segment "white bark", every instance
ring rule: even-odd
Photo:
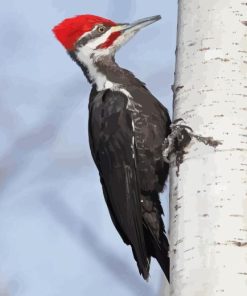
[[[215,140],[219,140],[223,143],[215,149],[193,140],[186,150],[185,160],[180,167],[179,177],[176,176],[176,166],[172,165],[170,174],[171,180],[170,216],[171,266],[171,296],[182,296],[247,295],[247,26],[242,22],[247,21],[247,1],[233,0],[179,0],[178,38],[177,43],[177,57],[175,78],[174,119],[183,118],[188,126],[192,127],[195,133],[204,136],[212,136]]]

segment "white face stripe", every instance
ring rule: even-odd
[[[111,34],[120,30],[118,27],[112,27],[107,31],[99,37],[96,38],[88,42],[88,43],[77,48],[76,55],[79,61],[87,67],[90,78],[96,85],[98,91],[105,89],[112,88],[117,89],[123,92],[120,86],[118,86],[110,81],[108,81],[105,75],[99,71],[95,65],[96,60],[103,56],[110,55],[114,55],[117,49],[127,42],[130,39],[134,36],[137,31],[127,31],[121,34],[113,43],[110,47],[106,48],[98,48],[101,44],[105,43]],[[88,32],[83,35],[80,39],[91,33],[92,32]],[[97,26],[93,29],[93,30],[97,30]],[[128,96],[129,94],[123,93]]]
[[[104,33],[104,34],[99,37],[92,40],[87,43],[86,46],[90,47],[91,49],[95,49],[100,45],[106,42],[109,37],[112,33],[113,32],[113,28],[111,28]]]
[[[87,36],[89,35],[97,29],[97,27],[95,27],[92,31],[86,32],[82,35],[81,35],[77,41],[75,42],[77,43],[82,39]]]
[[[113,84],[112,82],[107,80],[106,76],[102,73],[98,71],[97,67],[94,64],[94,59],[93,54],[95,51],[91,48],[86,45],[81,47],[80,47],[78,51],[76,53],[77,59],[87,67],[90,78],[96,85],[97,86],[97,90],[100,91],[107,88],[111,88]]]

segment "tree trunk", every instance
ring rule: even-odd
[[[182,296],[247,295],[247,25],[247,3],[239,0],[179,0],[179,6],[175,80],[174,89],[174,119],[183,118],[186,124],[192,128],[195,134],[212,137],[216,140],[220,140],[222,144],[215,148],[203,144],[193,139],[189,146],[178,175],[176,164],[171,164],[170,181],[170,225],[171,287],[170,296]]]

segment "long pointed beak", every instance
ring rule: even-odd
[[[125,29],[126,30],[132,30],[130,31],[134,30],[134,31],[138,30],[138,31],[143,28],[161,19],[161,17],[160,15],[156,15],[156,16],[149,17],[138,20],[130,24],[129,23]]]
[[[137,32],[143,28],[161,19],[161,16],[159,15],[150,17],[142,19],[141,19],[130,24],[119,24],[113,27],[112,28],[112,32],[119,32],[121,33],[114,45],[113,44],[114,51],[118,50],[121,46],[131,39]]]
[[[156,16],[149,17],[138,20],[130,24],[119,24],[113,28],[115,32],[129,33],[133,32],[137,32],[141,29],[161,19],[161,17],[160,15],[156,15]]]

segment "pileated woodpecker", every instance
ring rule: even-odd
[[[125,23],[118,24],[108,19],[92,15],[79,15],[65,20],[53,28],[56,38],[60,41],[74,61],[79,65],[92,86],[89,102],[89,139],[92,156],[98,169],[105,199],[113,222],[124,242],[131,247],[140,272],[144,279],[148,279],[151,255],[157,259],[167,278],[169,281],[169,261],[168,252],[169,246],[162,219],[163,210],[159,198],[159,193],[163,190],[168,174],[169,166],[164,160],[162,156],[164,141],[170,132],[170,119],[167,109],[152,95],[143,82],[137,79],[131,72],[119,67],[114,58],[116,51],[142,28],[159,20],[161,16],[156,16],[142,19],[131,24]]]

